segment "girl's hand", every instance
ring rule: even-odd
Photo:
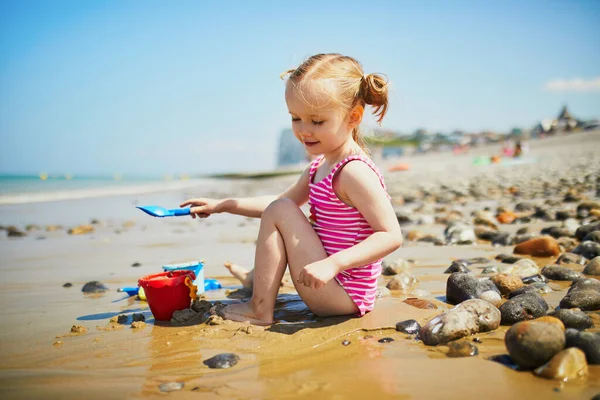
[[[206,198],[197,198],[193,199],[189,199],[180,204],[180,207],[190,206],[190,215],[194,218],[198,217],[201,218],[206,218],[212,214],[223,212],[220,208],[222,201],[214,199]]]
[[[329,258],[328,258],[306,265],[300,273],[298,280],[298,283],[315,290],[322,288],[328,282],[336,276],[339,272],[337,265]]]

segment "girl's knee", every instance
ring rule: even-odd
[[[283,216],[288,215],[293,210],[299,210],[298,205],[292,200],[288,198],[282,198],[274,201],[270,203],[265,210],[262,216]]]

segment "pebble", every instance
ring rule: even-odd
[[[575,239],[571,238],[567,238],[563,237],[564,238],[559,238],[557,241],[562,248],[567,252],[569,252],[573,250],[578,244],[578,243]]]
[[[600,230],[596,230],[598,231],[594,231],[588,234],[584,237],[583,241],[591,241],[593,242],[600,243]]]
[[[465,273],[456,272],[451,274],[447,280],[446,291],[446,298],[449,303],[454,304],[458,304],[466,300],[477,298],[484,292],[490,290],[500,293],[491,280],[487,279],[479,280]]]
[[[583,278],[585,279],[580,279],[573,282],[570,287],[568,293],[575,291],[584,290],[592,290],[600,292],[600,280],[593,278]]]
[[[135,321],[140,321],[145,322],[145,316],[143,314],[139,313],[134,313],[132,316],[132,321],[137,322]]]
[[[581,330],[592,328],[594,325],[593,321],[587,314],[582,311],[578,309],[559,309],[548,314],[561,320],[566,328],[571,328]]]
[[[536,368],[551,360],[553,356],[565,348],[565,335],[559,328],[552,324],[544,322],[534,321],[525,321],[514,324],[507,332],[505,338],[505,345],[513,361],[523,368],[528,369]]]
[[[566,347],[577,347],[585,353],[588,364],[592,364],[596,365],[600,364],[600,332],[581,332],[575,329],[567,329],[565,333],[566,339]]]
[[[560,265],[565,264],[572,264],[585,265],[586,261],[586,259],[580,255],[568,252],[565,252],[557,259],[556,264]]]
[[[504,254],[500,254],[495,257],[495,258],[503,263],[508,264],[513,264],[524,258],[512,255]]]
[[[539,274],[539,268],[533,260],[529,259],[520,259],[510,265],[506,266],[503,265],[499,267],[499,272],[504,274],[513,275],[523,278],[530,276]]]
[[[391,292],[387,287],[383,286],[378,286],[376,292],[376,297],[377,299],[391,296],[392,293]]]
[[[584,352],[576,348],[567,348],[554,355],[550,361],[534,370],[535,375],[545,378],[550,379],[565,381],[584,377],[588,375],[588,365],[586,361],[586,357]]]
[[[464,259],[454,260],[458,262],[465,263],[466,265],[481,264],[485,264],[489,263],[490,260],[486,258],[482,257],[477,257],[468,259]]]
[[[429,301],[423,299],[413,298],[408,298],[403,301],[403,302],[417,308],[422,309],[435,309],[439,308],[436,305]]]
[[[556,239],[563,237],[573,237],[574,233],[567,228],[560,226],[551,226],[553,227],[549,227],[542,229],[540,233],[543,235],[548,235]]]
[[[476,333],[490,331],[499,327],[501,316],[500,311],[494,306],[486,301],[478,299],[472,299],[465,301],[444,313],[434,318],[420,329],[420,337],[425,345],[435,345],[444,343]]]
[[[531,292],[516,296],[508,300],[500,306],[501,318],[501,323],[504,325],[511,325],[519,322],[538,318],[546,314],[549,307],[547,303],[539,294]]]
[[[477,346],[474,345],[468,342],[452,342],[448,344],[449,350],[446,356],[451,357],[467,357],[474,356],[479,354]]]
[[[513,291],[508,294],[506,297],[510,299],[519,295],[525,294],[528,293],[537,293],[539,292],[537,288],[532,285],[525,285],[520,288]]]
[[[457,272],[463,272],[467,273],[471,271],[467,268],[467,266],[466,262],[461,261],[453,261],[451,265],[444,272],[444,274],[447,274]]]
[[[381,343],[388,343],[394,341],[394,339],[390,337],[386,337],[379,339],[378,342]]]
[[[388,276],[395,275],[399,274],[408,270],[412,266],[409,262],[401,258],[391,261],[384,260],[382,264],[382,275]]]
[[[476,240],[476,236],[473,227],[458,221],[453,221],[448,224],[444,231],[445,238],[448,244],[473,244]]]
[[[6,228],[7,232],[7,236],[10,237],[23,237],[27,236],[27,233],[22,231],[15,227],[11,227],[13,226]]]
[[[142,264],[138,262],[134,262],[131,266],[132,267],[141,267]]]
[[[87,333],[88,329],[85,326],[81,325],[73,325],[70,332],[73,333],[82,334]]]
[[[577,279],[581,278],[581,274],[571,269],[557,265],[549,265],[541,269],[542,275],[549,279],[561,281],[573,281]]]
[[[514,248],[514,254],[520,254],[529,255],[537,257],[551,257],[558,256],[561,252],[560,248],[558,244],[555,239],[549,236],[543,236],[541,237],[535,238],[519,244]]]
[[[166,393],[180,390],[184,387],[184,383],[182,382],[167,382],[169,383],[164,383],[160,385],[159,386],[159,390]]]
[[[507,295],[512,292],[524,286],[524,284],[520,278],[516,276],[502,274],[498,274],[491,277],[491,281],[496,285],[502,295]]]
[[[490,290],[487,290],[479,295],[479,299],[484,300],[492,304],[497,307],[499,307],[502,302],[502,300],[501,296],[498,292]]]
[[[231,353],[223,353],[214,356],[210,358],[203,361],[203,364],[207,365],[209,368],[218,369],[223,369],[230,368],[236,365],[239,360],[239,356],[235,354]]]
[[[95,229],[94,228],[93,226],[88,224],[89,225],[80,225],[71,229],[68,230],[68,234],[73,235],[79,235],[93,233]]]
[[[127,324],[128,322],[128,316],[126,315],[118,315],[117,320],[116,322],[120,324]],[[112,319],[111,317],[111,321],[112,323]]]
[[[69,288],[73,286],[73,284],[69,282],[68,282],[64,284],[63,285],[64,288]]]
[[[395,290],[406,291],[410,289],[413,285],[417,283],[417,279],[411,275],[404,272],[397,275],[394,275],[387,284],[386,287],[391,290]]]
[[[540,283],[544,283],[548,280],[542,275],[538,274],[530,276],[529,276],[522,278],[523,283],[528,284]]]
[[[600,256],[600,243],[595,242],[591,241],[586,241],[581,243],[575,248],[571,251],[575,254],[578,254],[590,260],[596,257]]]
[[[585,267],[583,271],[583,274],[589,275],[593,275],[597,276],[600,275],[600,257],[594,257]]]
[[[100,293],[105,292],[109,290],[105,285],[98,281],[90,281],[85,284],[82,289],[82,292],[87,293]]]
[[[415,320],[414,319],[410,319],[410,320],[401,321],[396,324],[396,330],[403,333],[410,334],[418,334],[421,328],[420,324]]]
[[[342,343],[343,346],[347,346],[351,344],[352,343],[348,340],[343,340]]]
[[[481,273],[483,275],[489,275],[498,273],[498,267],[495,265],[491,265],[493,266],[488,266],[483,269]]]
[[[569,291],[565,297],[561,300],[559,306],[566,309],[573,308],[578,308],[585,311],[591,311],[600,310],[600,292],[593,290],[575,290],[573,291]]]

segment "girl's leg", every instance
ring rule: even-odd
[[[341,286],[333,279],[319,290],[314,290],[297,283],[299,275],[303,268],[310,263],[325,259],[327,255],[318,236],[298,206],[290,199],[280,199],[269,205],[263,214],[258,237],[255,260],[253,296],[249,303],[228,305],[223,311],[225,318],[240,321],[247,321],[254,324],[268,325],[272,323],[274,307],[280,284],[287,265],[289,265],[291,276],[297,291],[312,312],[320,316],[346,315],[358,312],[358,308]]]
[[[230,272],[231,274],[241,282],[244,288],[253,288],[254,269],[249,271],[245,268],[239,265],[225,261],[224,265]]]

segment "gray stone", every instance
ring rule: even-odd
[[[583,241],[590,241],[598,243],[600,243],[600,230],[595,231],[591,232],[584,237]]]
[[[477,298],[484,292],[489,290],[496,291],[499,295],[500,293],[496,286],[488,279],[479,280],[465,273],[457,272],[451,274],[447,280],[446,295],[447,301],[452,304],[457,304],[465,300]]]
[[[586,259],[580,255],[568,252],[564,252],[566,253],[561,254],[559,258],[557,259],[556,264],[560,265],[567,264],[572,264],[585,265],[586,261]]]
[[[98,281],[90,281],[85,284],[82,289],[82,292],[87,293],[100,293],[105,292],[109,290],[105,285]]]
[[[549,307],[546,301],[537,293],[530,292],[513,297],[500,306],[500,310],[502,318],[500,322],[504,325],[511,325],[520,322],[538,318],[546,314]]]
[[[592,290],[575,290],[573,291],[569,291],[565,297],[561,300],[559,306],[562,308],[570,309],[571,308],[578,308],[585,311],[591,311],[600,310],[600,293],[596,291]]]
[[[240,357],[235,354],[231,353],[223,353],[212,357],[202,362],[210,368],[217,369],[223,369],[230,368],[234,366],[238,363]]]
[[[583,241],[584,238],[590,233],[594,231],[600,230],[600,222],[595,222],[597,223],[587,224],[589,225],[584,225],[578,228],[575,235],[578,240]]]
[[[557,265],[549,265],[541,269],[542,275],[549,279],[563,281],[573,281],[581,278],[581,274],[568,268]]]
[[[590,260],[596,257],[600,256],[600,243],[595,242],[591,241],[586,241],[579,244],[576,248],[572,250],[572,253],[578,254]]]
[[[462,272],[467,273],[471,271],[467,268],[467,263],[460,261],[453,261],[451,265],[443,273],[448,274],[456,272]]]
[[[418,334],[421,328],[420,324],[415,320],[414,319],[410,319],[410,320],[401,321],[396,324],[396,330],[403,333],[410,334]]]
[[[583,330],[594,326],[593,320],[585,313],[578,309],[559,309],[548,314],[548,315],[553,316],[561,320],[566,328],[571,328],[579,330]]]
[[[588,363],[597,365],[600,364],[600,332],[581,332],[575,329],[567,329],[565,333],[566,339],[566,347],[576,347],[584,352]]]
[[[600,275],[600,257],[595,257],[586,265],[583,271],[583,274],[590,275],[596,275],[596,276]]]

